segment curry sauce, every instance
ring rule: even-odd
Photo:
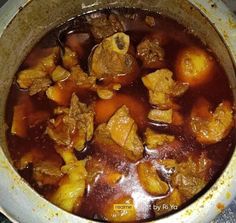
[[[190,203],[211,186],[226,166],[235,146],[234,105],[232,90],[224,70],[213,52],[196,37],[194,33],[171,19],[155,13],[134,9],[108,9],[75,17],[46,34],[32,50],[21,65],[12,84],[6,107],[6,122],[9,127],[6,131],[8,146],[13,162],[20,175],[41,195],[58,206],[81,217],[101,221],[140,221],[153,220],[177,211]]]

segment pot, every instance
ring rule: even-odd
[[[13,166],[7,149],[5,131],[7,127],[4,120],[5,105],[9,90],[15,73],[25,57],[35,43],[45,34],[51,29],[72,17],[79,14],[107,7],[134,7],[148,10],[157,11],[176,20],[191,30],[206,44],[215,52],[226,72],[230,81],[236,100],[236,82],[235,78],[236,56],[236,19],[221,1],[213,0],[129,0],[70,0],[66,1],[62,0],[11,0],[0,11],[0,86],[1,84],[0,93],[1,97],[0,104],[0,140],[0,210],[14,221],[19,222],[30,223],[34,222],[41,223],[52,222],[63,223],[67,222],[74,223],[93,222],[68,213],[55,206],[43,198],[32,189],[18,174]],[[180,211],[157,221],[161,223],[186,222],[209,222],[227,206],[236,194],[235,186],[236,184],[236,152],[235,150],[230,161],[222,174],[209,190],[192,203]]]

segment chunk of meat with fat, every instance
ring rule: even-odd
[[[56,162],[52,160],[42,160],[44,161],[36,162],[33,166],[33,179],[37,182],[38,186],[47,185],[53,185],[57,184],[62,177],[63,175],[60,168],[61,167],[61,163],[60,162]]]
[[[133,119],[130,117],[128,108],[124,105],[119,109],[116,112],[110,119],[107,124],[102,124],[97,127],[95,134],[95,142],[103,149],[107,147],[107,149],[112,148],[114,152],[122,156],[124,153],[126,157],[132,161],[136,161],[142,158],[144,149],[141,141],[137,133],[137,126]]]
[[[71,79],[75,81],[78,86],[84,88],[92,88],[94,87],[95,89],[96,77],[89,75],[83,71],[79,65],[77,65],[71,68]]]
[[[167,194],[168,190],[169,192],[169,187],[167,183],[161,179],[159,175],[158,174],[157,170],[154,165],[153,165],[149,162],[138,163],[137,169],[139,180],[143,188],[149,193],[155,196],[157,196]]]
[[[82,89],[86,89],[95,90],[96,88],[96,77],[90,76],[82,70],[80,66],[78,65],[77,65],[71,68],[70,76],[64,80],[62,81],[58,81],[52,86],[47,89],[46,94],[49,99],[54,101],[55,102],[60,105],[68,105],[73,92],[76,92]]]
[[[100,158],[94,157],[93,157],[87,161],[86,165],[86,169],[88,173],[88,175],[87,179],[88,183],[92,185],[96,182],[99,176],[99,180],[103,182],[102,183],[110,186],[114,185],[120,181],[123,175],[123,174],[118,171],[115,169],[104,160]]]
[[[31,96],[36,94],[42,91],[46,91],[50,86],[52,82],[48,77],[46,77],[42,78],[34,79],[32,82],[32,84],[29,89],[29,95],[31,95]]]
[[[171,176],[171,183],[174,188],[176,188],[185,199],[189,199],[191,198],[202,190],[206,185],[209,180],[209,179],[206,178],[209,176],[210,167],[211,169],[213,162],[207,157],[206,153],[201,153],[201,155],[195,156],[190,156],[186,161],[178,162],[174,160],[162,160],[158,163],[163,164],[165,168],[174,170],[172,175]]]
[[[98,79],[102,79],[108,81],[114,81],[112,82],[123,84],[122,79],[132,81],[136,77],[134,73],[136,70],[136,62],[132,55],[129,54],[128,51],[130,45],[130,41],[129,36],[124,33],[117,33],[112,36],[105,39],[95,48],[93,53],[92,53],[89,65],[90,70],[90,74]]]
[[[186,92],[188,88],[188,84],[177,82],[176,82],[172,79],[173,74],[170,70],[166,69],[160,69],[143,77],[142,80],[143,84],[148,88],[149,92],[149,102],[152,104],[164,109],[172,108],[173,106],[173,98],[179,96],[180,96]]]
[[[88,108],[86,104],[81,103],[78,98],[74,93],[71,99],[70,109],[63,108],[57,109],[55,113],[59,113],[59,110],[63,111],[55,118],[57,119],[52,119],[47,128],[47,133],[58,145],[71,146],[80,151],[84,148],[85,142],[91,140],[93,133],[93,124],[94,114],[92,110]]]
[[[89,23],[91,26],[91,31],[96,40],[100,40],[102,39],[110,36],[117,32],[123,32],[124,30],[124,28],[122,24],[117,15],[111,14],[108,16],[104,14],[101,14],[101,15],[95,18],[87,17],[87,19]]]
[[[143,62],[143,66],[147,68],[162,68],[165,64],[164,58],[165,56],[165,52],[163,48],[161,47],[159,42],[158,39],[152,39],[148,38],[144,40],[137,46],[137,55],[141,60]]]
[[[18,77],[17,82],[21,88],[25,89],[29,89],[29,95],[33,95],[41,91],[46,91],[49,86],[50,86],[52,82],[51,83],[50,75],[56,67],[56,65],[58,58],[58,48],[55,48],[52,53],[48,56],[41,59],[35,67],[30,68],[23,70],[18,73]]]
[[[111,117],[107,124],[107,128],[110,133],[112,139],[119,145],[123,148],[124,148],[129,157],[133,157],[134,159],[138,159],[142,157],[143,150],[143,146],[142,143],[137,134],[137,126],[133,119],[130,117],[128,108],[126,106],[122,106],[121,108],[117,110],[115,114]]]
[[[127,139],[132,128],[134,124],[134,120],[129,116],[128,109],[126,106],[122,106],[121,108],[117,110],[115,114],[111,117],[107,124],[107,127],[111,135],[111,138],[118,144],[123,147],[124,147]]]
[[[229,102],[225,101],[224,101],[218,105],[214,112],[209,111],[209,104],[205,103],[203,105],[203,101],[198,101],[194,107],[193,107],[191,115],[191,123],[190,121],[191,128],[197,140],[202,143],[209,144],[216,143],[220,141],[225,138],[230,131],[234,125],[233,115],[233,111],[231,107]]]
[[[16,164],[17,169],[22,170],[26,168],[30,165],[33,167],[32,171],[32,175],[33,179],[37,184],[40,187],[46,185],[53,185],[57,184],[62,177],[63,175],[60,169],[61,165],[62,165],[62,161],[59,156],[55,156],[51,158],[50,157],[46,157],[44,153],[39,149],[41,148],[31,148],[29,151],[24,154]]]
[[[145,132],[145,142],[147,146],[149,149],[153,149],[158,148],[158,147],[163,145],[166,144],[173,142],[175,139],[175,137],[174,136],[165,134],[157,133],[149,128],[147,128]]]
[[[146,16],[145,18],[145,22],[148,26],[153,27],[156,25],[155,18],[152,16]]]

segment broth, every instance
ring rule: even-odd
[[[85,218],[103,221],[139,221],[152,220],[177,211],[195,199],[215,181],[222,172],[231,156],[235,145],[235,128],[232,120],[229,129],[224,131],[224,136],[213,142],[206,142],[191,128],[191,123],[194,106],[203,98],[209,102],[212,115],[218,105],[224,101],[233,105],[234,101],[232,92],[225,72],[217,59],[210,49],[205,45],[187,29],[171,19],[155,13],[134,9],[111,9],[91,13],[74,18],[45,35],[33,49],[22,64],[13,82],[9,95],[6,108],[6,122],[9,128],[6,132],[8,146],[13,162],[19,173],[34,189],[47,199],[68,211]],[[61,104],[49,99],[44,90],[30,96],[29,89],[23,89],[19,85],[19,72],[36,66],[42,58],[50,54],[52,47],[58,46],[57,37],[60,33],[62,44],[77,52],[80,67],[87,73],[91,72],[89,65],[95,54],[96,46],[102,42],[106,37],[100,38],[96,37],[107,32],[108,27],[100,33],[96,29],[103,29],[103,25],[112,26],[112,22],[104,25],[101,20],[97,26],[90,22],[95,18],[105,16],[108,21],[109,15],[114,15],[119,22],[115,24],[114,33],[121,32],[117,26],[121,25],[130,39],[129,53],[133,56],[137,64],[135,72],[136,77],[131,81],[121,85],[119,90],[111,90],[109,84],[113,82],[108,79],[108,86],[104,77],[96,81],[97,86],[113,92],[113,97],[109,99],[101,99],[92,87],[86,88],[72,84],[67,78],[59,81],[63,94]],[[119,147],[104,143],[100,145],[99,136],[95,136],[97,130],[85,144],[83,149],[76,149],[70,143],[65,150],[70,151],[76,156],[77,161],[86,160],[85,169],[87,176],[73,184],[70,178],[71,173],[60,171],[61,167],[68,164],[57,148],[64,147],[48,134],[48,126],[58,121],[60,115],[65,118],[67,113],[54,114],[57,107],[69,108],[72,92],[76,92],[80,102],[90,106],[95,113],[94,130],[102,123],[107,123],[111,117],[107,120],[103,119],[114,99],[118,103],[112,115],[124,104],[128,107],[130,115],[138,127],[137,136],[144,146],[142,157],[137,159],[133,160]],[[174,73],[173,80],[179,82],[176,68],[179,55],[184,49],[192,47],[202,49],[214,63],[210,71],[213,78],[196,85],[190,83],[186,92],[180,96],[175,98],[173,106],[177,105],[177,111],[183,121],[179,124],[169,123],[147,119],[150,110],[159,107],[150,103],[150,90],[145,85],[142,77],[161,69],[168,69]],[[146,39],[157,38],[164,53],[164,65],[144,65],[144,59],[138,55],[137,49],[139,44]],[[63,184],[77,185],[79,181],[85,183],[84,196],[75,198],[72,209],[62,206],[54,195]],[[156,133],[174,136],[174,140],[165,142],[153,149],[147,146],[146,135],[147,128]],[[162,193],[157,192],[157,185],[150,189],[147,185],[152,183],[141,179],[143,174],[149,174],[154,169],[155,180],[159,181]],[[13,132],[12,126],[15,119],[14,113],[20,112],[23,105],[23,112],[20,118],[20,123]],[[113,204],[117,204],[133,210],[115,210]],[[102,101],[104,112],[96,110],[98,101]],[[186,192],[190,188],[196,192],[189,197]],[[62,58],[55,63],[64,67]],[[50,87],[57,82],[50,81]],[[22,126],[26,126],[27,130],[22,130]],[[168,162],[172,160],[171,169]],[[167,191],[163,192],[165,187],[169,187]],[[69,28],[72,32],[64,31]],[[63,199],[61,203],[67,203]],[[185,180],[190,183],[183,183]],[[144,164],[143,170],[141,164]]]

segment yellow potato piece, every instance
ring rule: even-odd
[[[187,48],[186,48],[180,52],[177,58],[176,67],[176,71],[178,80],[188,83],[192,86],[197,86],[197,85],[205,83],[210,80],[212,76],[212,71],[211,73],[214,64],[213,59],[207,52],[200,48],[194,47],[189,47]]]
[[[142,186],[145,190],[146,191],[151,194],[157,196],[166,194],[169,190],[169,187],[167,183],[162,180],[161,179],[158,174],[156,169],[155,168],[151,163],[146,162],[144,163],[140,163],[137,167],[138,174],[139,180]]]

